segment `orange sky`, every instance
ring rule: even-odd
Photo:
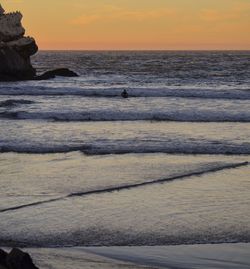
[[[49,0],[0,0],[0,2],[7,11],[20,10],[24,16],[23,23],[26,29],[27,35],[35,37],[40,49],[84,49],[91,50],[98,49],[102,50],[111,49],[172,49],[176,50],[183,49],[250,49],[250,0]]]

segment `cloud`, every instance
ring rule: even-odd
[[[114,6],[104,6],[102,9],[94,10],[91,12],[84,14],[81,16],[76,18],[71,21],[71,24],[78,25],[86,25],[94,23],[103,22],[127,21],[142,22],[151,20],[155,20],[168,17],[173,15],[175,14],[175,10],[166,8],[150,10],[131,10]]]
[[[228,21],[238,19],[242,16],[241,15],[239,12],[227,11],[226,12],[212,9],[201,10],[200,16],[201,20],[209,22],[213,22]]]
[[[9,0],[8,3],[23,3],[23,0]]]
[[[214,22],[227,21],[238,20],[245,17],[249,17],[250,7],[250,3],[240,3],[238,4],[233,6],[229,8],[224,10],[210,9],[204,9],[200,12],[199,16],[201,20],[209,22]]]

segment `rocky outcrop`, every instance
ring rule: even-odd
[[[6,14],[0,3],[0,81],[8,81],[31,80],[42,80],[55,78],[57,76],[74,77],[78,75],[72,71],[66,68],[62,68],[46,72],[40,76],[36,76],[36,70],[32,66],[30,60],[30,56],[35,54],[38,50],[37,44],[33,38],[24,36],[25,30],[21,24],[22,16],[20,12],[7,13]]]
[[[30,56],[34,54],[39,50],[34,39],[30,37],[24,37],[25,30],[22,26],[21,22],[22,18],[22,14],[19,12],[9,13],[5,13],[4,9],[0,6],[0,81],[6,81],[25,80],[34,78],[36,74],[36,70],[32,66],[30,60]]]
[[[6,267],[7,263],[6,265],[6,259],[8,254],[4,251],[0,249],[0,266],[5,267]]]
[[[56,76],[71,77],[79,77],[77,76],[79,75],[74,72],[66,68],[60,68],[58,69],[53,70],[49,71],[48,71],[41,75],[36,77],[35,80],[45,80],[55,78]]]
[[[0,249],[0,268],[3,269],[38,269],[34,264],[29,254],[17,248],[13,248],[10,253],[8,253]]]
[[[3,10],[1,15],[0,13],[0,26],[1,24],[0,33],[0,40],[4,42],[8,42],[10,41],[17,40],[22,37],[23,37],[25,33],[25,29],[22,26],[21,22],[22,18],[22,14],[19,12],[14,12],[5,14]]]
[[[36,71],[35,70],[32,66],[30,62],[30,58],[28,57],[23,57],[15,48],[7,46],[0,48],[0,81],[7,81],[26,80],[31,79],[36,75]]]

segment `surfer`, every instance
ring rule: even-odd
[[[128,92],[125,90],[123,90],[123,93],[122,91],[121,95],[123,98],[128,98]]]

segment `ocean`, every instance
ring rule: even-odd
[[[175,51],[109,51],[83,51],[41,51],[31,59],[39,74],[52,68],[67,67],[78,73],[79,77],[70,78],[60,77],[45,81],[30,81],[10,83],[0,83],[0,246],[46,247],[87,246],[144,246],[250,242],[250,169],[248,163],[250,159],[250,51],[244,51]],[[125,88],[130,98],[123,99],[120,95]]]

